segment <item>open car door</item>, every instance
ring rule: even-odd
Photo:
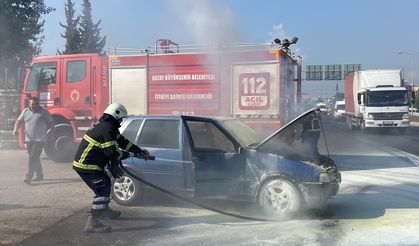
[[[191,147],[192,159],[195,169],[195,197],[221,197],[238,193],[242,187],[236,181],[244,176],[245,168],[244,155],[240,153],[238,143],[221,127],[217,123],[217,122],[207,118],[192,117],[182,116],[185,126],[187,130]]]

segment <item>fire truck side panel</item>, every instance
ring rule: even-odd
[[[111,102],[117,102],[121,103],[127,107],[129,114],[147,114],[147,85],[146,76],[147,72],[145,67],[114,67],[110,69],[110,98]]]
[[[213,66],[191,65],[179,65],[175,66],[171,64],[167,64],[164,66],[156,66],[150,67],[149,78],[149,95],[148,106],[150,114],[178,114],[193,115],[197,114],[206,115],[216,115],[220,114],[219,93],[219,85],[216,71]]]
[[[233,115],[238,117],[255,116],[260,117],[269,116],[273,116],[277,117],[279,114],[279,94],[280,90],[278,81],[279,81],[279,62],[272,62],[274,63],[256,64],[232,64],[232,81],[233,93],[232,97]]]
[[[109,60],[107,56],[100,56],[93,60],[93,65],[92,69],[94,70],[93,75],[94,76],[92,86],[93,101],[92,114],[97,119],[102,116],[104,110],[109,103],[110,86],[109,85],[110,81],[109,80],[109,75],[110,71],[109,66]]]

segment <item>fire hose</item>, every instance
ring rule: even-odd
[[[178,199],[195,205],[202,208],[218,213],[232,217],[233,217],[246,220],[259,221],[277,221],[277,220],[265,218],[251,217],[229,212],[215,208],[198,202],[194,200],[181,196],[170,191],[160,187],[145,180],[129,170],[123,166],[122,162],[120,162],[120,166],[123,171],[132,177],[144,184],[162,192]],[[149,156],[149,158],[145,159],[143,157],[135,155],[129,155],[132,157],[143,159],[147,161],[148,160],[155,160],[155,156]]]

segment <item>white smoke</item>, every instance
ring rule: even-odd
[[[218,5],[215,1],[203,0],[198,1],[192,0],[172,0],[169,7],[174,13],[172,15],[179,19],[175,23],[179,22],[179,25],[176,30],[186,36],[187,40],[197,44],[216,44],[233,42],[239,40],[240,35],[238,29],[235,24],[233,14],[230,8],[224,5],[225,6]]]
[[[282,23],[278,24],[274,24],[272,27],[272,30],[267,33],[267,34],[269,38],[266,42],[269,43],[273,41],[273,40],[277,38],[281,40],[286,39],[290,40],[293,36],[291,36],[287,35],[287,34]],[[304,60],[306,57],[306,56],[301,54],[302,52],[297,43],[291,46],[290,47],[291,50],[293,54],[301,56]]]
[[[268,32],[269,40],[266,42],[270,42],[276,38],[282,39],[287,38],[288,38],[285,31],[283,27],[283,26],[282,22],[281,24],[275,24],[272,26],[272,30]]]

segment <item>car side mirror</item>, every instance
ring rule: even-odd
[[[361,101],[362,97],[360,96],[363,94],[359,93],[357,95],[357,100],[359,105],[361,105]]]

